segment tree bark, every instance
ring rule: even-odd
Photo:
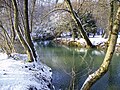
[[[32,50],[34,57],[37,58],[36,51],[35,53],[34,45],[31,38],[30,33],[29,22],[28,9],[28,0],[24,0],[24,8],[25,22],[25,37],[27,42]]]
[[[77,25],[80,31],[82,36],[85,40],[87,44],[87,46],[91,47],[92,48],[96,47],[91,43],[91,42],[88,37],[84,28],[82,25],[81,21],[78,16],[76,12],[73,10],[70,0],[65,0],[67,6],[70,12],[70,14]]]
[[[13,43],[8,33],[1,23],[0,28],[1,28],[4,34],[4,40],[6,44],[4,46],[6,48],[4,49],[6,51],[7,55],[9,55],[15,51]],[[6,50],[5,49],[6,49]]]
[[[18,8],[16,0],[12,0],[13,5],[14,9],[14,27],[18,35],[18,37],[22,45],[26,51],[26,52],[28,56],[29,61],[31,62],[35,61],[36,58],[35,58],[31,49],[29,45],[25,39],[24,38],[20,30],[19,29],[18,25],[19,25],[18,11]]]
[[[35,9],[36,1],[37,0],[33,0],[31,13],[30,26],[30,32],[34,31],[33,30],[32,27],[33,29],[33,17]]]
[[[110,42],[105,56],[104,60],[99,69],[90,75],[88,77],[84,83],[81,89],[82,90],[90,90],[90,89],[94,83],[102,77],[108,70],[110,63],[112,59],[112,58],[115,48],[118,36],[118,32],[120,27],[120,5],[117,11],[116,18],[114,22],[114,24],[112,30],[111,37],[110,38]]]
[[[110,39],[111,35],[114,22],[115,18],[114,18],[116,14],[118,6],[117,3],[119,2],[116,0],[111,0],[110,3],[110,11],[109,24],[109,29],[108,27],[109,31],[108,29],[109,33],[108,44],[109,44]]]
[[[11,27],[11,33],[12,43],[14,43],[15,38],[16,34],[14,28],[12,17],[12,10],[11,6],[12,8],[12,3],[10,1],[10,4],[11,8],[10,6],[8,13],[9,11],[9,15]]]

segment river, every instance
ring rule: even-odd
[[[44,43],[44,45],[39,42],[38,42],[36,47],[37,49],[37,51],[40,57],[42,62],[46,64],[50,67],[52,68],[53,75],[53,79],[52,82],[55,87],[55,90],[79,90],[82,85],[89,74],[93,72],[97,69],[98,69],[102,62],[104,58],[105,54],[103,51],[96,50],[91,49],[87,49],[81,48],[82,49],[74,48],[70,48],[57,45],[51,44],[48,42]],[[95,83],[91,89],[92,90],[120,90],[120,56],[118,55],[114,55],[113,59],[110,66],[109,70],[96,84]]]

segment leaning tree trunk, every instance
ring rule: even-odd
[[[9,8],[9,12],[8,10],[9,16],[11,27],[11,33],[12,43],[14,43],[16,34],[14,28],[12,17],[12,8]],[[12,7],[12,3],[10,1],[10,7]]]
[[[82,25],[81,21],[78,16],[76,12],[73,10],[70,0],[65,0],[67,6],[70,11],[70,14],[77,25],[80,31],[82,36],[85,40],[87,44],[87,46],[91,47],[92,49],[94,46],[89,39],[83,26]]]
[[[27,41],[29,45],[32,50],[34,57],[37,58],[36,51],[35,53],[34,45],[31,39],[30,32],[29,23],[28,10],[28,0],[24,0],[24,13],[25,17],[24,15],[25,19],[25,35],[26,41]]]
[[[116,13],[117,13],[118,4],[117,6],[118,2],[117,0],[111,0],[110,3],[110,10],[109,23],[109,29],[108,27],[109,31],[108,29],[109,33],[108,44],[109,44],[110,39],[111,35],[114,22],[115,18],[114,18]]]
[[[1,27],[3,34],[4,32],[4,42],[7,43],[3,46],[5,47],[4,50],[6,51],[7,55],[9,55],[15,51],[13,43],[7,31],[3,26],[4,25],[0,24],[0,29]]]
[[[26,51],[26,52],[28,56],[29,61],[32,62],[36,60],[36,58],[35,58],[31,49],[29,45],[25,39],[24,38],[20,30],[19,29],[18,25],[19,25],[18,11],[18,8],[16,0],[12,0],[13,5],[14,9],[14,20],[15,24],[14,22],[14,27],[18,35],[18,37],[22,45]]]
[[[110,13],[109,22],[109,26],[108,30],[109,28],[108,32],[109,30],[109,35],[108,42],[109,44],[110,39],[113,26],[114,18],[114,1],[112,0],[110,4]]]
[[[110,42],[105,56],[104,60],[99,69],[92,74],[88,76],[88,77],[84,83],[81,89],[82,90],[90,90],[90,89],[94,83],[104,75],[108,70],[110,63],[112,59],[112,58],[115,48],[118,36],[118,32],[120,27],[120,5],[117,11],[116,18],[114,22],[114,24],[112,30],[111,37],[110,38]]]

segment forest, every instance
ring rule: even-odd
[[[120,38],[119,34],[120,22],[120,0],[0,0],[0,74],[0,89],[3,90],[114,90],[112,89],[119,90],[120,88],[120,84],[119,80],[120,76],[119,68],[120,48]]]

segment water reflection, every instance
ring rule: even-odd
[[[36,47],[39,54],[42,62],[47,64],[48,66],[52,68],[53,74],[53,83],[56,89],[54,90],[79,90],[85,80],[89,74],[95,71],[101,64],[103,60],[104,56],[104,52],[96,50],[90,49],[83,49],[63,47],[50,44],[47,45],[47,46],[40,43],[38,43]],[[119,58],[120,58],[119,56],[116,56],[114,57],[109,70],[104,76],[104,77],[97,82],[91,89],[92,90],[120,90],[120,79],[119,81],[120,75],[120,68],[119,64],[120,64]]]

